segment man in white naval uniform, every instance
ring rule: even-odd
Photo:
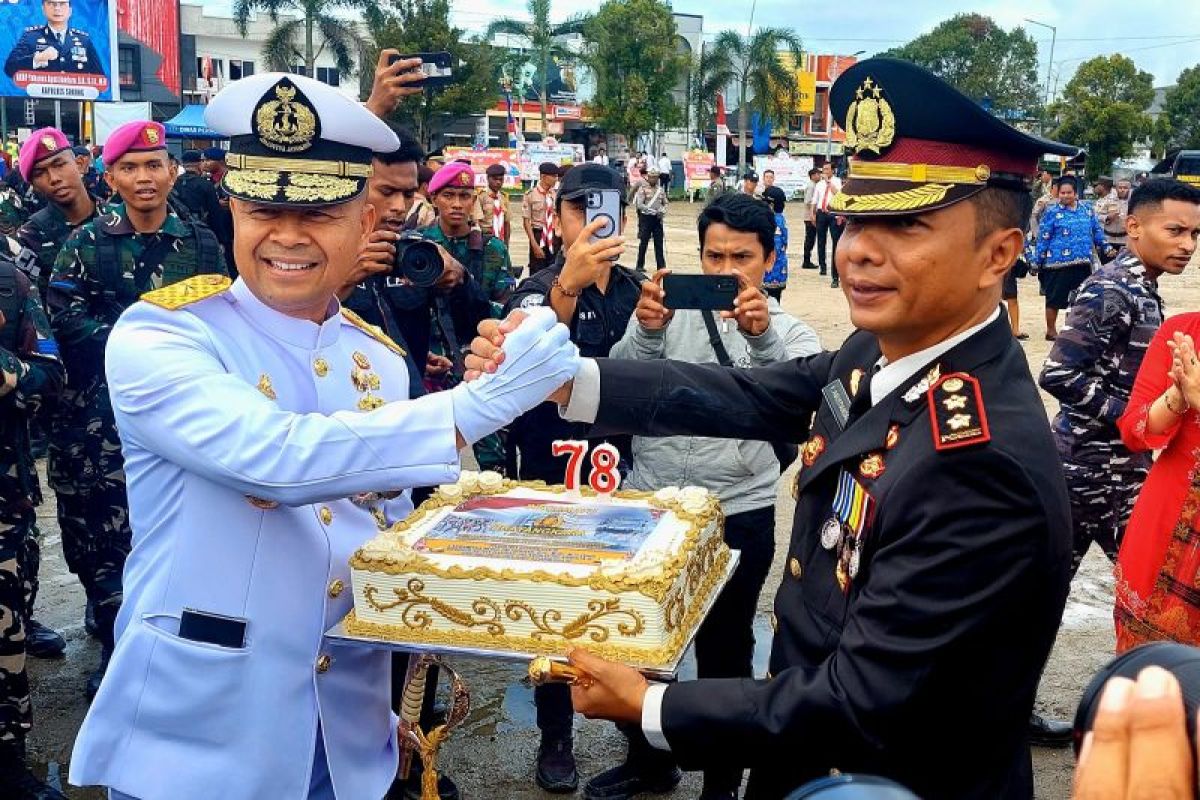
[[[206,122],[232,139],[223,185],[232,197],[239,281],[205,275],[148,294],[124,314],[110,335],[105,364],[125,457],[133,538],[113,660],[78,737],[70,770],[73,784],[109,786],[111,797],[142,800],[381,799],[395,776],[397,751],[387,652],[335,646],[322,635],[351,609],[348,559],[365,540],[412,510],[406,488],[456,480],[459,450],[531,408],[574,373],[579,356],[549,313],[494,378],[409,401],[407,368],[396,346],[341,308],[335,298],[375,220],[363,194],[372,152],[396,149],[396,137],[378,118],[323,84],[300,76],[265,74],[235,82],[208,105]]]

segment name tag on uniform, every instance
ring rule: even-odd
[[[835,380],[828,384],[822,389],[822,393],[839,428],[844,429],[850,414],[851,399],[845,387],[841,381]]]

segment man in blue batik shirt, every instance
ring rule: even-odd
[[[1073,176],[1063,176],[1055,181],[1054,188],[1058,201],[1048,206],[1041,217],[1033,257],[1028,260],[1039,274],[1045,296],[1046,339],[1052,341],[1057,337],[1057,312],[1068,307],[1071,295],[1091,273],[1093,250],[1108,253],[1104,232],[1088,204],[1079,202],[1077,182]]]

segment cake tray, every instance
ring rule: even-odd
[[[346,646],[364,647],[398,652],[427,653],[444,656],[456,656],[525,662],[544,654],[509,650],[403,642],[351,634],[346,631],[343,620],[327,631],[325,635],[331,642]],[[699,624],[691,633],[679,653],[669,664],[652,666],[627,663],[651,680],[671,681],[675,679],[682,661],[698,630]],[[732,576],[740,560],[740,550],[730,550],[731,555],[724,575],[706,602],[701,619],[707,618],[721,592]],[[551,656],[555,661],[566,662],[565,656]]]

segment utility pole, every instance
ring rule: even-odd
[[[1051,77],[1053,69],[1053,59],[1056,41],[1057,27],[1028,18],[1025,21],[1051,30],[1052,36],[1047,70],[1046,91],[1043,111],[1041,117],[1041,133],[1045,132],[1046,119],[1047,111],[1051,96]]]

